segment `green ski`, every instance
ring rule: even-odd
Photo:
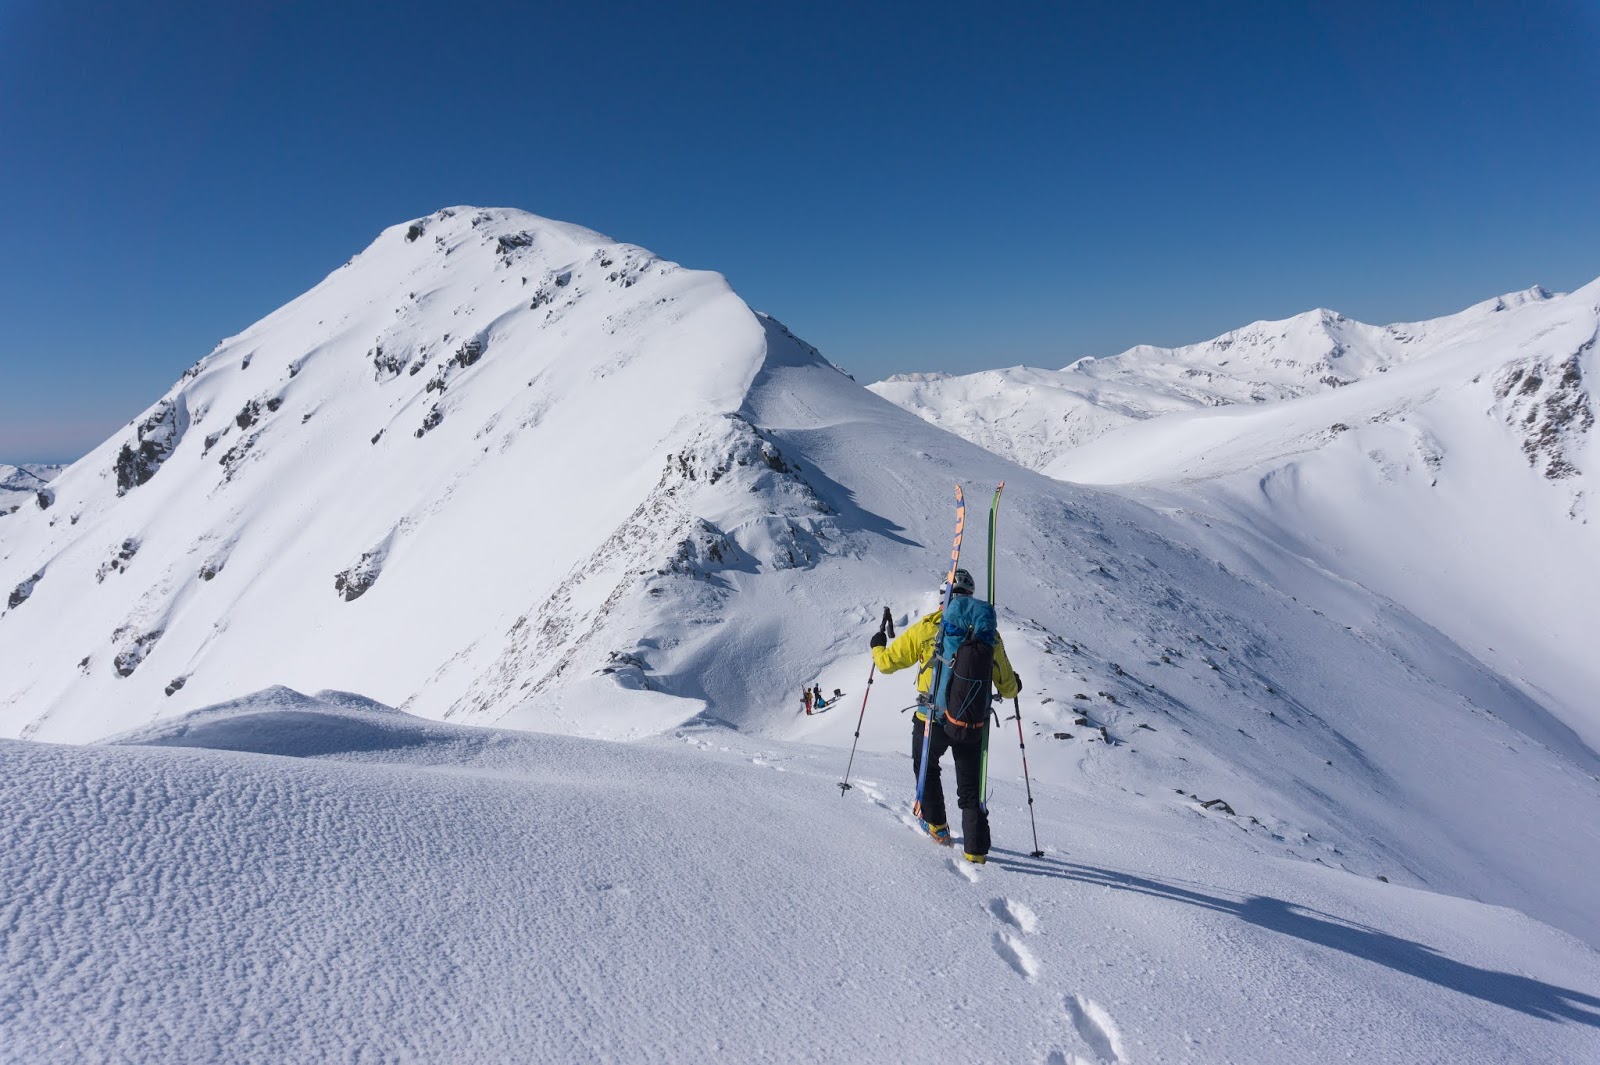
[[[997,609],[996,592],[996,533],[998,509],[1004,485],[1003,480],[996,488],[989,513],[988,532],[988,562],[987,591],[990,604]],[[986,722],[983,734],[979,794],[981,808],[986,811],[989,792],[987,781],[989,761],[989,728]]]

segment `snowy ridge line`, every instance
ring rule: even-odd
[[[1125,426],[1178,413],[1283,404],[1375,380],[1403,366],[1453,358],[1452,352],[1477,344],[1486,335],[1536,331],[1557,314],[1579,313],[1597,297],[1595,284],[1571,294],[1551,294],[1538,286],[1489,300],[1442,319],[1377,327],[1320,308],[1285,320],[1257,322],[1202,343],[1172,349],[1141,344],[1113,357],[1083,357],[1060,371],[1019,367],[967,375],[901,374],[868,387],[929,420],[1033,468],[1044,469],[1067,452]]]

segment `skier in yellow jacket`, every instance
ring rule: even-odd
[[[946,845],[952,844],[938,764],[946,748],[951,749],[956,772],[958,805],[963,818],[963,848],[967,861],[983,863],[990,848],[989,820],[981,802],[982,743],[951,744],[943,728],[934,728],[930,739],[928,768],[921,805],[922,825],[937,842]],[[883,632],[873,635],[870,649],[879,672],[887,674],[915,665],[919,667],[917,679],[918,704],[913,723],[912,746],[914,776],[919,776],[933,674],[932,661],[942,616],[942,608],[918,620],[890,644]],[[994,646],[992,679],[1001,696],[1010,700],[1020,693],[1021,682],[1010,664],[998,636]],[[956,569],[951,595],[972,595],[976,586],[968,570]]]

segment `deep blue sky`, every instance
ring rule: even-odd
[[[454,203],[516,207],[590,226],[692,266],[721,270],[754,306],[772,312],[864,381],[905,370],[1060,364],[1144,342],[1174,345],[1323,304],[1371,322],[1430,317],[1532,282],[1567,290],[1600,274],[1600,2],[1333,2],[953,4],[611,4],[31,2],[0,1],[0,461],[75,457],[127,421],[216,343],[311,286],[388,225]]]

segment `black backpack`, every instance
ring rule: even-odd
[[[990,603],[971,596],[953,596],[943,615],[936,648],[937,671],[933,685],[935,714],[952,743],[964,744],[980,742],[989,719],[992,696],[994,649],[997,636],[995,611]]]

